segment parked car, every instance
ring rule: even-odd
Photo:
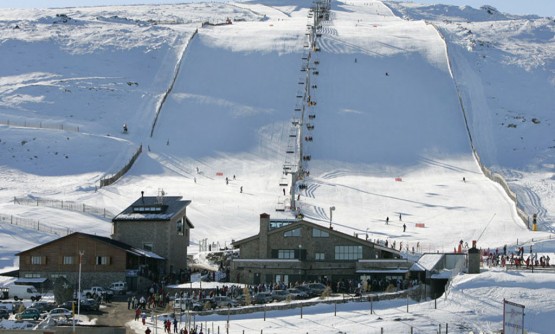
[[[217,306],[217,304],[214,298],[208,297],[201,300],[200,303],[204,305],[203,309],[215,309]]]
[[[10,312],[14,314],[16,313],[13,303],[8,301],[1,301],[0,304],[0,309],[6,309],[10,314]]]
[[[307,286],[309,285],[299,285],[294,287],[296,288],[296,289],[301,291],[305,293],[308,297],[309,298],[314,297],[314,292]]]
[[[303,291],[296,288],[289,288],[287,290],[292,297],[292,299],[300,300],[303,299],[307,299],[309,298],[309,294]]]
[[[33,302],[30,307],[38,309],[41,313],[46,312],[48,312],[57,307],[57,305],[51,302],[41,301],[37,301],[39,302]]]
[[[10,314],[8,310],[4,308],[0,308],[0,318],[7,319],[9,319]]]
[[[327,286],[321,283],[309,283],[307,284],[306,284],[311,291],[314,296],[321,296],[324,291],[325,291],[326,287]]]
[[[28,308],[21,312],[22,313],[17,313],[15,316],[17,320],[27,320],[31,319],[34,320],[38,320],[41,316],[41,315],[40,311],[34,308]]]
[[[41,296],[35,287],[31,285],[19,285],[13,284],[8,286],[8,292],[9,296],[15,300],[31,299],[33,301],[37,301],[41,299]]]
[[[58,305],[58,308],[65,308],[71,310],[73,310],[74,304],[75,306],[75,312],[77,312],[77,301],[75,300],[69,300],[71,301],[66,301],[61,304]]]
[[[292,298],[287,290],[273,290],[271,294],[273,300],[278,301],[284,301],[288,299],[289,298],[293,299]]]
[[[181,312],[188,310],[197,311],[201,311],[204,309],[204,305],[200,302],[192,299],[190,298],[178,298],[173,301],[174,305],[174,307],[173,305],[174,311]]]
[[[73,317],[73,312],[65,308],[55,308],[48,312],[47,316],[52,317],[63,317],[68,318]]]
[[[100,307],[98,302],[93,298],[87,298],[85,299],[81,299],[80,311],[88,312],[95,311],[99,311]]]
[[[110,301],[112,299],[114,292],[110,290],[107,290],[102,287],[98,286],[94,286],[89,289],[84,290],[82,291],[82,295],[86,296],[88,298],[95,297],[101,297],[105,299],[106,301]]]
[[[117,281],[119,282],[114,282],[107,288],[112,291],[116,294],[118,294],[122,295],[126,293],[128,288],[127,287],[127,283],[122,281]]]
[[[249,295],[249,300],[248,304],[246,300],[247,295],[243,294],[240,294],[233,298],[237,303],[239,305],[247,305],[251,303],[252,298],[253,297]]]
[[[252,305],[253,304],[264,304],[272,302],[273,298],[272,299],[272,294],[269,292],[260,292],[256,294],[251,298]]]
[[[216,296],[212,298],[215,300],[217,307],[224,308],[228,308],[235,307],[239,306],[238,302],[227,296]]]

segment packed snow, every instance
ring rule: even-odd
[[[555,23],[552,18],[508,15],[489,7],[479,8],[372,1],[333,1],[329,21],[323,21],[311,65],[311,98],[317,105],[306,107],[313,129],[302,128],[303,168],[309,173],[302,182],[307,187],[291,193],[291,178],[283,173],[284,165],[295,164],[289,151],[306,73],[304,66],[311,1],[273,2],[264,0],[255,2],[36,9],[8,9],[0,11],[0,194],[2,244],[0,265],[5,271],[19,267],[14,254],[60,236],[13,225],[13,221],[40,222],[40,226],[110,236],[110,216],[64,210],[56,207],[22,205],[28,200],[71,201],[117,214],[144,193],[153,197],[160,191],[192,201],[187,214],[193,224],[191,253],[197,253],[199,240],[224,246],[257,233],[259,213],[290,219],[299,211],[307,220],[374,240],[402,243],[407,251],[418,245],[417,252],[451,252],[460,240],[490,249],[534,245],[536,251],[553,256],[555,140],[552,124],[555,111]],[[530,333],[547,333],[555,310],[547,296],[554,295],[555,277],[551,273],[507,272],[492,267],[479,275],[461,275],[454,278],[449,294],[435,302],[411,302],[409,314],[404,300],[375,303],[376,314],[370,315],[368,303],[342,303],[335,318],[329,304],[307,307],[301,320],[297,311],[269,313],[266,323],[257,313],[232,320],[231,333],[243,330],[339,333],[408,332],[411,326],[422,332],[435,332],[440,324],[450,323],[449,332],[459,333],[499,331],[503,297],[526,306],[526,327]],[[485,177],[476,161],[473,148],[486,168],[504,176],[526,215],[538,214],[538,232],[533,232],[517,214],[517,207],[500,185]],[[113,185],[99,188],[100,180],[118,172],[141,146],[142,152],[130,171]],[[228,317],[208,316],[199,321],[214,322],[223,329]],[[297,211],[288,208],[293,195]],[[145,328],[132,325],[140,334]]]

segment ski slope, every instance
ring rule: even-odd
[[[40,221],[42,225],[104,235],[111,234],[110,219],[56,208],[14,205],[14,197],[73,201],[118,213],[141,194],[156,195],[159,191],[193,200],[187,215],[193,224],[191,253],[197,252],[197,240],[223,245],[257,233],[259,213],[267,212],[273,217],[292,218],[296,212],[281,209],[291,200],[290,181],[283,173],[284,164],[293,163],[288,152],[306,74],[304,70],[311,1],[281,2],[256,2],[3,10],[0,14],[0,203],[2,209],[0,266],[6,270],[18,267],[16,253],[57,237],[7,224],[11,217]],[[425,252],[450,251],[461,241],[478,240],[479,247],[492,248],[525,244],[550,254],[554,249],[548,232],[530,232],[516,213],[515,205],[501,187],[484,176],[474,158],[471,141],[484,164],[505,176],[528,212],[539,212],[541,230],[552,230],[554,157],[550,116],[553,112],[553,21],[546,18],[513,16],[465,7],[353,1],[333,2],[329,20],[323,22],[311,64],[311,98],[317,104],[305,108],[314,129],[303,128],[300,137],[303,155],[311,155],[301,166],[311,173],[302,180],[307,189],[294,189],[296,208],[309,220],[362,238],[401,243],[405,249]],[[462,329],[492,330],[500,324],[497,308],[479,297],[491,287],[482,282],[512,280],[511,274],[489,273],[476,279],[458,278],[443,313],[431,315],[433,325],[455,319],[447,313],[464,314]],[[537,279],[523,274],[522,280],[490,296],[498,301],[504,294],[530,307],[537,319],[552,317],[553,306],[525,289]],[[143,152],[131,170],[113,185],[98,189],[99,180],[118,171],[142,144]],[[391,330],[406,330],[394,321],[400,313],[386,306]],[[541,276],[542,295],[549,295],[553,285],[550,276]],[[537,320],[531,331],[545,332],[545,323]],[[467,131],[459,96],[469,117]],[[459,302],[467,295],[479,305]],[[121,133],[124,122],[130,133]]]

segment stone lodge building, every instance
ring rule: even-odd
[[[182,280],[188,271],[187,262],[187,250],[190,240],[190,229],[195,228],[186,216],[186,208],[192,202],[188,200],[182,200],[182,196],[165,196],[162,190],[158,196],[144,196],[144,192],[141,192],[141,197],[112,219],[113,225],[113,231],[112,238],[140,249],[158,254],[166,260],[163,266],[148,269],[154,270],[156,275],[161,277],[170,274],[176,275],[178,279]]]
[[[244,239],[233,242],[233,247],[239,249],[239,258],[233,259],[231,265],[231,281],[239,283],[252,284],[282,282],[286,284],[305,281],[315,281],[333,283],[347,279],[365,280],[377,275],[381,277],[404,277],[411,265],[408,261],[401,259],[399,251],[307,221],[298,219],[284,220],[271,220],[268,214],[262,213],[260,217],[260,230],[258,234]]]

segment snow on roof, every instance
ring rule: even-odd
[[[436,253],[438,254],[429,253],[431,254],[423,254],[421,258],[417,262],[423,269],[428,270],[433,270],[433,269],[442,258],[445,254]]]

